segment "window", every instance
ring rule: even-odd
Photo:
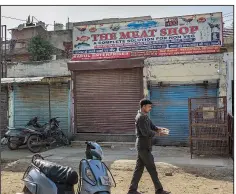
[[[22,42],[17,42],[19,43],[16,43],[15,47],[16,49],[25,48],[26,47],[26,43]]]

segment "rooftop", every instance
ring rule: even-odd
[[[34,25],[36,26],[24,26],[22,30],[24,29],[35,28],[41,27],[42,29],[46,30],[43,26],[39,25]],[[17,28],[19,27],[14,27],[16,28],[7,29],[10,30],[17,30],[22,31]]]

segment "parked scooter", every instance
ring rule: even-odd
[[[80,163],[79,169],[79,173],[80,177],[78,189],[78,194],[110,194],[111,192],[111,188],[112,186],[116,187],[116,184],[114,179],[109,169],[103,161],[102,163],[103,156],[103,152],[100,146],[100,145],[95,142],[86,142],[86,159],[82,159]]]
[[[38,118],[36,117],[34,117],[27,123],[25,127],[15,128],[13,128],[7,127],[8,131],[5,133],[4,137],[5,138],[1,140],[2,145],[3,144],[7,144],[8,148],[11,150],[15,150],[19,148],[19,147],[27,144],[27,140],[29,136],[31,129],[31,128],[37,130],[42,130],[44,126],[39,126],[37,120],[38,122]]]
[[[59,165],[45,160],[44,159],[41,155],[37,154],[32,157],[32,160],[30,166],[29,166],[24,174],[23,179],[24,183],[23,194],[75,194],[74,189],[74,185],[78,183],[78,175],[76,171],[72,170],[72,168],[64,166]]]
[[[68,138],[63,132],[60,128],[59,125],[60,122],[56,119],[58,118],[53,118],[51,119],[50,119],[49,123],[47,123],[42,131],[36,130],[32,130],[30,131],[30,135],[27,141],[27,146],[30,151],[34,153],[40,152],[43,146],[50,146],[57,143],[61,143],[64,145],[69,145],[70,143],[69,139]]]
[[[75,194],[74,185],[78,183],[78,174],[70,168],[63,166],[47,161],[40,155],[36,153],[32,158],[31,164],[26,171],[23,177],[24,185],[23,194]],[[115,181],[108,167],[102,162],[103,156],[103,152],[101,148],[97,143],[93,142],[86,142],[86,159],[82,159],[80,163],[79,170],[80,177],[79,182],[77,194],[111,194],[111,187],[116,185]]]

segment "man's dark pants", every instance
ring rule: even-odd
[[[162,186],[158,177],[158,175],[154,161],[154,158],[150,150],[148,149],[141,149],[143,150],[138,150],[138,158],[137,158],[135,170],[133,176],[130,187],[129,192],[130,193],[136,193],[138,186],[138,184],[142,176],[144,169],[145,166],[147,170],[151,177],[155,187],[156,194],[158,194],[158,191],[162,190],[163,187]]]

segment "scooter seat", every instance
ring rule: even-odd
[[[43,132],[44,130],[45,129],[37,128],[31,128],[27,127],[29,128],[24,128],[30,131],[32,131]]]
[[[33,163],[36,167],[50,179],[57,184],[74,185],[78,183],[78,173],[71,168],[67,166],[63,166],[52,162],[40,159],[36,159]]]

